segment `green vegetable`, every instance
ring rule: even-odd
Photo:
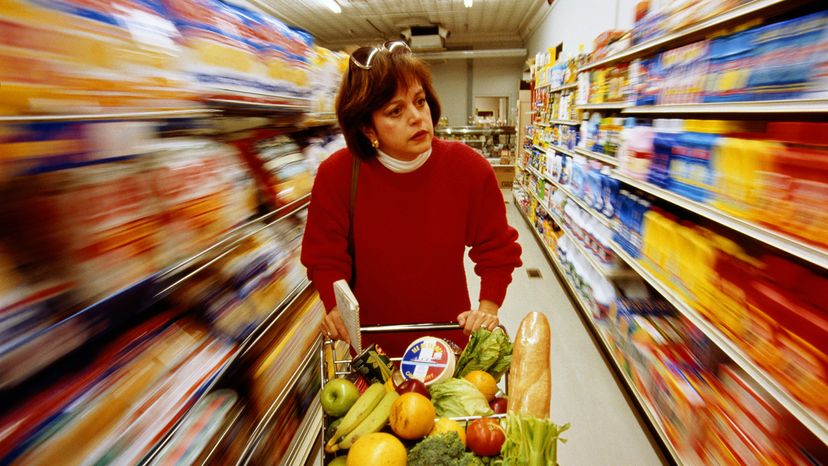
[[[560,438],[561,434],[570,428],[570,424],[559,426],[546,419],[540,419],[530,416],[526,416],[510,413],[507,417],[506,440],[501,450],[503,458],[501,466],[557,466],[557,448],[559,440],[565,443],[566,439]]]
[[[508,337],[502,329],[498,327],[493,331],[482,328],[472,333],[469,343],[461,354],[456,366],[454,377],[462,377],[474,370],[480,370],[490,373],[498,382],[503,374],[508,370],[511,363],[512,345]]]
[[[435,408],[438,417],[456,417],[479,416],[486,416],[494,414],[484,395],[470,382],[464,379],[451,378],[443,382],[431,385],[429,389],[431,397],[431,401]]]
[[[407,462],[408,466],[483,466],[484,464],[480,459],[473,454],[465,451],[465,448],[457,432],[446,432],[436,435],[427,437],[412,448],[408,453]]]

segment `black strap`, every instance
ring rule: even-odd
[[[357,188],[357,184],[360,162],[359,158],[357,156],[353,156],[353,160],[351,178],[350,195],[348,209],[349,207],[349,220],[348,243],[348,253],[352,261],[351,270],[351,279],[349,284],[352,289],[354,289],[356,281],[355,253],[354,234],[354,216]]]

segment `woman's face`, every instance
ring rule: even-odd
[[[372,114],[373,128],[365,130],[370,140],[378,140],[380,150],[397,159],[407,161],[413,160],[431,147],[433,135],[433,124],[429,107],[421,84],[416,83],[409,87],[398,90],[397,94],[386,104]]]

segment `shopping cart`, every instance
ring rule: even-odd
[[[338,359],[326,355],[335,355],[334,347],[335,341],[325,337],[322,343],[323,348],[322,377],[323,387],[332,377],[348,377],[354,374],[353,365],[353,359]],[[462,328],[459,324],[450,322],[444,323],[426,323],[362,326],[358,327],[361,334],[426,332],[432,331],[457,330]],[[494,414],[487,416],[448,417],[451,419],[464,424],[483,417],[496,419],[505,418],[507,414]],[[334,418],[324,414],[323,429],[323,437]],[[503,392],[508,392],[508,370],[503,379]],[[389,357],[392,363],[397,364],[401,361],[403,357]],[[455,350],[455,354],[459,359],[460,353]],[[507,334],[505,327],[498,326]]]

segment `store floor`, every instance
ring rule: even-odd
[[[571,428],[563,436],[568,440],[559,449],[559,463],[567,465],[614,466],[636,466],[659,465],[661,461],[599,350],[570,300],[538,243],[514,203],[511,191],[503,189],[510,224],[518,230],[520,243],[523,249],[523,266],[516,270],[501,312],[501,320],[511,336],[515,335],[521,319],[528,311],[541,311],[548,317],[552,332],[551,350],[552,386],[551,419],[558,424],[571,423]],[[479,280],[473,272],[473,264],[467,259],[467,270],[470,293],[473,298],[479,294]],[[530,278],[526,271],[533,268],[540,270],[541,278]]]

